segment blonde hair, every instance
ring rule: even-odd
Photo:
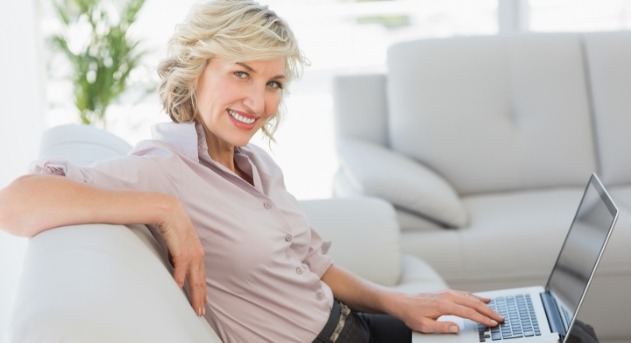
[[[208,61],[217,56],[236,62],[243,61],[263,60],[284,57],[286,64],[285,70],[286,84],[300,76],[302,68],[309,63],[300,50],[292,31],[286,23],[267,7],[250,0],[218,0],[194,5],[184,23],[178,25],[168,44],[168,56],[158,65],[158,73],[160,77],[159,95],[164,109],[174,122],[190,122],[196,120],[197,112],[194,96],[198,80]],[[263,133],[272,140],[282,115],[283,106],[282,101],[278,111],[262,128]]]

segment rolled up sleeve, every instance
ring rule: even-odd
[[[172,168],[166,166],[177,166],[177,163],[169,163],[169,159],[174,158],[166,151],[158,151],[159,153],[140,156],[134,154],[95,162],[87,166],[78,166],[69,161],[57,160],[43,160],[37,161],[30,166],[30,174],[47,175],[56,175],[65,177],[76,182],[87,184],[94,187],[115,190],[131,190],[160,192],[178,196],[178,189],[176,176],[178,171],[171,172]],[[144,150],[143,155],[148,153]]]
[[[309,252],[305,258],[304,263],[309,266],[310,269],[320,277],[324,274],[333,263],[333,259],[327,253],[331,245],[331,241],[324,241],[321,237],[318,232],[311,228],[311,246],[310,244]]]

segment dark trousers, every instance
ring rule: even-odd
[[[410,343],[412,332],[402,321],[389,315],[365,313],[350,312],[345,319],[341,330],[337,336],[332,340],[331,338],[335,330],[339,325],[343,307],[344,306],[335,301],[329,320],[319,335],[312,343]]]

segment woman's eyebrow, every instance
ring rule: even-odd
[[[250,72],[254,72],[255,70],[247,64],[243,62],[238,62],[234,63],[236,64],[243,67],[244,68],[248,71]]]

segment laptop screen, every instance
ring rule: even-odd
[[[589,181],[567,236],[546,286],[546,290],[550,292],[556,301],[566,330],[569,328],[574,319],[609,237],[618,215],[618,210],[597,176],[593,174]]]

